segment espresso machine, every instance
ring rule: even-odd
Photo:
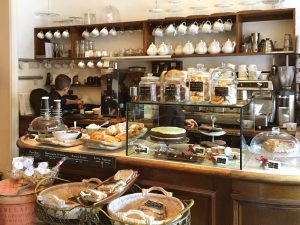
[[[134,86],[138,86],[139,80],[140,82],[140,77],[144,75],[143,67],[130,67],[127,69],[115,69],[108,73],[101,76],[101,113],[103,116],[114,117],[118,117],[125,116],[126,104],[130,99],[129,91],[130,87]]]
[[[292,89],[293,80],[294,80],[295,71],[295,67],[293,66],[280,66],[282,67],[278,67],[278,71],[279,79],[281,87],[281,90],[277,96],[277,124],[281,127],[284,123],[293,122],[295,121],[295,93]]]
[[[268,126],[275,121],[276,98],[273,89],[273,85],[272,81],[268,80],[239,80],[237,86],[237,90],[238,102],[244,102],[253,99],[250,105],[249,110],[250,112],[254,112],[255,116],[255,126],[259,127],[264,126]]]

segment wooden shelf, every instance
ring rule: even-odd
[[[71,87],[101,87],[101,85],[97,85],[99,84],[95,85],[83,84],[80,85],[72,84]],[[54,85],[44,85],[47,87],[54,87]]]

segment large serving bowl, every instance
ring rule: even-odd
[[[53,135],[57,140],[62,141],[69,140],[73,140],[77,138],[80,134],[82,132],[74,130],[69,130],[71,131],[57,131],[53,132]]]

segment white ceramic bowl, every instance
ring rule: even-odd
[[[101,111],[100,108],[93,108],[92,110],[94,114],[100,115]]]
[[[85,114],[93,114],[93,111],[85,111]]]
[[[79,136],[80,132],[78,131],[57,131],[53,132],[53,135],[56,139],[61,141],[68,140],[76,139]]]

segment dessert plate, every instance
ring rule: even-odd
[[[221,136],[226,134],[226,132],[224,131],[208,132],[204,132],[206,131],[199,130],[200,133],[208,136]]]

